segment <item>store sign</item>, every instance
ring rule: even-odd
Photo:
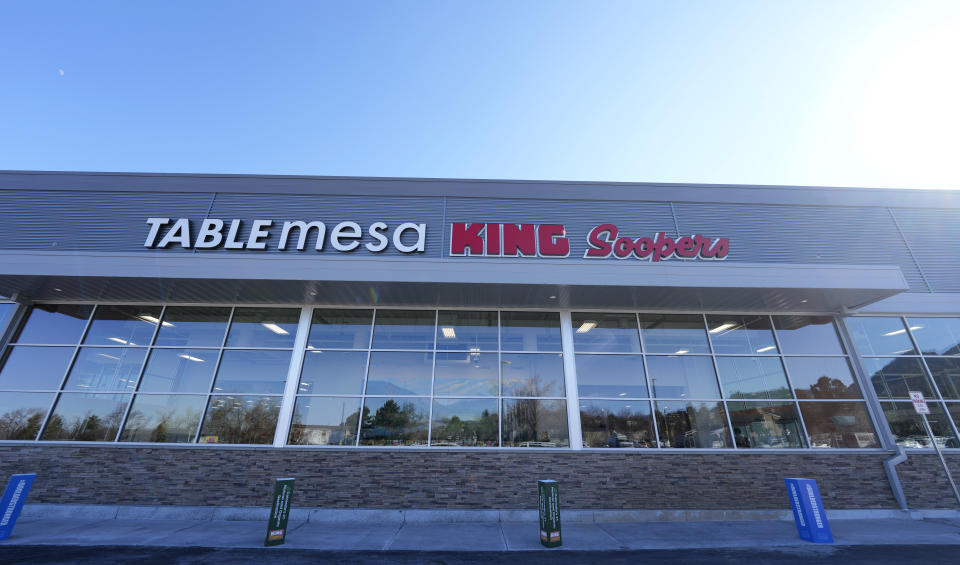
[[[569,234],[563,224],[452,223],[451,227],[450,256],[527,257],[560,258],[569,256],[570,250]],[[650,237],[635,237],[622,235],[618,227],[612,224],[599,224],[587,234],[587,249],[583,258],[599,259],[613,257],[620,259],[632,258],[657,262],[673,258],[692,260],[697,259],[720,260],[726,258],[730,247],[728,238],[712,239],[701,235],[685,236],[674,239],[661,231]]]
[[[268,249],[306,251],[308,247],[318,252],[330,249],[345,253],[360,251],[379,253],[391,248],[403,254],[425,253],[427,224],[407,222],[394,226],[378,221],[364,227],[353,221],[344,221],[331,226],[319,221],[278,221],[254,218],[247,227],[241,219],[228,220],[208,218],[193,223],[187,218],[153,218],[147,218],[148,231],[143,246],[149,249],[215,249],[260,251]],[[562,224],[464,223],[450,223],[449,255],[455,257],[489,257],[564,258],[570,256],[572,236]],[[691,260],[722,260],[728,256],[729,238],[709,238],[699,234],[672,238],[664,232],[657,232],[648,237],[622,233],[615,224],[604,223],[592,228],[586,235],[587,248],[582,258],[593,259],[607,258],[647,260],[657,262],[670,259]]]
[[[295,480],[294,478],[279,478],[275,480],[273,500],[264,546],[271,546],[282,545],[285,541],[291,504],[292,496]]]
[[[309,238],[313,237],[315,251],[323,251],[326,243],[338,252],[351,252],[362,248],[373,253],[382,252],[392,245],[400,253],[423,253],[425,248],[426,224],[405,222],[392,229],[384,222],[374,222],[365,229],[357,222],[349,221],[339,222],[328,231],[324,222],[286,221],[282,223],[263,219],[253,219],[248,237],[240,238],[242,219],[229,220],[229,225],[222,219],[204,218],[195,230],[188,218],[146,218],[150,228],[143,246],[150,249],[163,249],[174,247],[201,249],[266,250],[269,242],[278,250],[284,251],[290,249],[304,251]],[[372,241],[361,244],[365,233]]]

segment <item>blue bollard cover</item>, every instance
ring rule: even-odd
[[[9,538],[29,491],[37,474],[14,474],[11,478],[0,501],[0,540],[4,540]]]
[[[799,535],[802,539],[816,543],[830,543],[834,542],[818,488],[815,480],[802,478],[785,478],[785,483],[787,488]]]

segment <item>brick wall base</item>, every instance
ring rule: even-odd
[[[778,509],[787,507],[783,477],[817,478],[827,509],[898,508],[881,464],[887,453],[664,453],[496,451],[484,452],[277,449],[271,448],[116,447],[32,446],[0,446],[0,477],[25,471],[39,474],[30,496],[30,502],[82,504],[269,506],[273,478],[291,476],[297,478],[296,503],[299,507],[429,509],[528,509],[536,507],[536,479],[549,478],[559,480],[564,507],[580,509]],[[911,508],[950,508],[956,506],[935,455],[914,455],[898,468]],[[960,479],[960,455],[950,455],[954,474]]]

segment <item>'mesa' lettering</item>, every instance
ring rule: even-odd
[[[306,251],[309,239],[313,237],[315,251],[323,251],[327,241],[334,250],[342,252],[351,252],[362,246],[372,253],[382,252],[392,245],[400,253],[421,253],[425,251],[426,223],[400,223],[388,237],[389,226],[383,222],[375,222],[366,228],[366,235],[370,240],[364,242],[364,230],[358,223],[351,221],[340,222],[331,228],[328,235],[326,223],[318,221],[286,221],[281,224],[272,220],[255,219],[250,224],[249,232],[246,237],[241,237],[243,222],[239,219],[232,219],[228,226],[223,219],[203,218],[194,234],[189,218],[147,218],[150,228],[143,247],[161,249],[176,245],[186,249],[212,249],[216,248],[258,250],[265,250],[272,235],[279,233],[276,249]]]
[[[693,259],[697,258],[721,260],[727,256],[729,248],[729,238],[712,239],[698,234],[693,236],[684,236],[675,240],[662,232],[658,232],[653,238],[645,237],[634,239],[630,237],[618,237],[619,231],[614,224],[601,224],[589,232],[587,239],[589,247],[585,253],[584,258],[605,258],[612,255],[623,260],[631,255],[638,259],[656,262],[674,257],[682,259]]]

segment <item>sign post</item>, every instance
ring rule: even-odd
[[[788,491],[798,532],[801,538],[816,543],[834,543],[832,535],[817,485],[815,480],[802,478],[784,478]]]
[[[34,480],[37,474],[14,474],[11,478],[0,500],[0,540],[4,540],[9,538]]]
[[[951,474],[927,419],[927,415],[930,411],[922,392],[916,391],[908,391],[915,410],[921,417],[924,428],[930,439],[937,455],[940,460],[949,483],[956,499],[960,504],[960,494]]]
[[[557,481],[553,480],[538,480],[539,506],[540,532],[540,540],[542,545],[549,548],[561,546],[561,528],[559,506],[559,491]]]
[[[295,478],[279,478],[275,480],[275,485],[272,508],[269,520],[267,535],[265,541],[265,546],[275,546],[284,544],[291,503],[292,494]]]

